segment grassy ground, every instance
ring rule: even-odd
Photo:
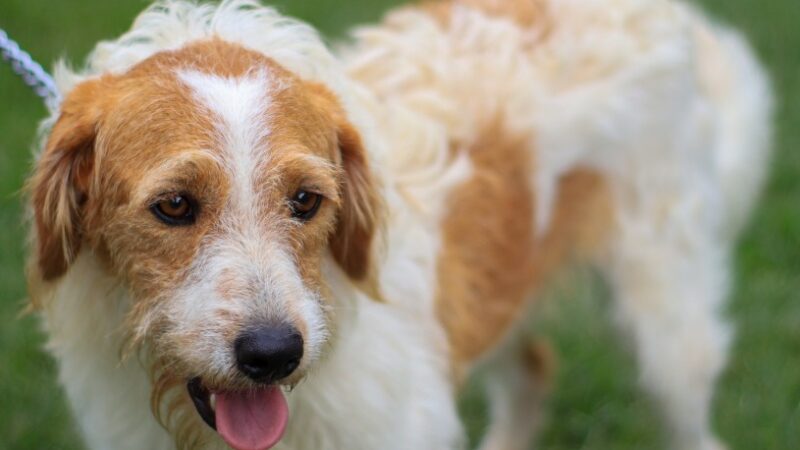
[[[773,74],[780,103],[774,174],[758,213],[738,252],[735,287],[729,315],[740,328],[729,369],[723,377],[715,403],[715,426],[734,449],[791,449],[800,447],[800,271],[800,151],[800,57],[800,3],[796,0],[702,0],[709,9],[749,34]],[[0,65],[0,406],[0,449],[73,449],[82,448],[60,391],[55,384],[55,364],[40,351],[44,340],[33,317],[18,317],[25,294],[23,275],[24,230],[18,192],[30,162],[30,147],[37,122],[45,114],[37,99],[15,79],[8,68]],[[652,403],[635,389],[637,378],[632,358],[609,327],[602,286],[589,282],[577,289],[588,294],[543,306],[539,328],[553,339],[561,358],[558,388],[551,402],[551,419],[543,437],[545,449],[661,449],[667,434],[661,430]],[[100,1],[0,0],[0,25],[39,60],[49,62],[62,55],[79,62],[95,41],[121,33],[145,3],[140,1]],[[333,35],[349,24],[373,18],[395,0],[299,1],[277,1],[286,11],[306,19]],[[472,437],[479,435],[484,422],[481,396],[472,388],[462,406]]]

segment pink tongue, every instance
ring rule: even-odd
[[[288,421],[288,406],[285,398],[279,387],[267,387],[256,391],[240,392],[222,392],[216,393],[216,424],[218,432],[228,445],[237,450],[266,450],[274,446],[282,437]]]

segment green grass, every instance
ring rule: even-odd
[[[800,4],[797,0],[702,0],[709,10],[748,33],[774,78],[779,104],[774,172],[765,197],[737,253],[735,288],[729,312],[739,329],[729,367],[720,384],[715,402],[714,425],[733,449],[792,449],[800,447],[800,262],[800,108]],[[7,66],[0,66],[0,449],[75,449],[82,448],[62,394],[55,381],[55,364],[42,352],[43,338],[33,317],[18,317],[24,303],[23,255],[25,237],[19,191],[30,164],[30,150],[37,123],[45,114],[37,98],[13,76]],[[566,295],[567,301],[543,304],[539,329],[552,339],[560,356],[558,387],[550,403],[551,418],[543,436],[543,449],[663,449],[666,437],[652,403],[638,391],[635,366],[627,347],[621,346],[607,319],[606,296],[601,285],[590,281],[576,289],[586,295]],[[146,5],[141,1],[102,1],[0,0],[0,25],[39,60],[49,62],[62,55],[78,63],[97,40],[115,36],[126,29],[136,12]],[[286,12],[305,18],[333,36],[352,23],[376,18],[394,0],[308,1],[279,1]],[[481,394],[473,387],[461,404],[472,438],[479,436],[485,422]]]

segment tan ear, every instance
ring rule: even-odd
[[[331,235],[330,248],[335,261],[353,281],[373,298],[379,301],[382,297],[378,285],[373,251],[383,212],[383,203],[380,196],[378,183],[370,166],[370,161],[361,136],[358,131],[348,119],[345,111],[334,94],[323,85],[307,81],[306,86],[313,102],[318,106],[323,114],[334,122],[342,171],[340,208],[336,226]]]
[[[331,240],[331,250],[336,261],[353,280],[367,282],[372,275],[372,249],[379,224],[380,212],[382,206],[376,181],[370,168],[368,156],[363,146],[361,137],[355,128],[343,118],[339,122],[338,139],[344,176],[342,184],[342,202],[337,225]]]
[[[99,82],[91,80],[76,87],[61,105],[61,114],[52,128],[43,152],[40,156],[29,184],[31,190],[37,238],[36,264],[44,280],[52,280],[64,274],[80,248],[82,228],[81,219],[81,210],[87,198],[90,178],[94,162],[94,144],[100,115]]]

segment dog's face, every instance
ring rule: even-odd
[[[200,415],[235,448],[267,448],[280,438],[286,418],[286,404],[278,385],[295,385],[318,358],[328,333],[327,290],[321,273],[323,260],[329,255],[355,280],[363,280],[369,273],[369,249],[375,227],[378,201],[360,139],[335,97],[321,86],[301,80],[265,57],[221,41],[208,41],[151,57],[124,74],[83,82],[67,96],[31,183],[37,230],[37,267],[43,278],[52,282],[65,274],[78,251],[93,252],[131,293],[134,300],[126,327],[133,342],[140,343],[153,372],[156,413],[175,408],[160,401],[172,388],[188,386],[176,397],[179,403],[192,401]],[[245,424],[250,418],[261,427]]]

